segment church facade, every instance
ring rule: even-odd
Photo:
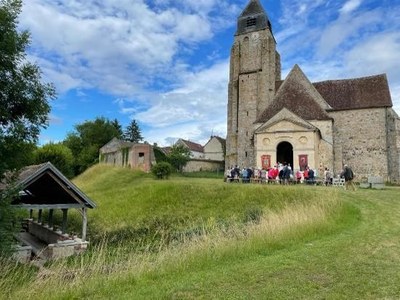
[[[360,78],[326,81],[313,83],[308,79],[299,66],[295,65],[284,80],[281,79],[281,71],[280,56],[276,49],[276,43],[269,18],[258,0],[251,0],[238,18],[237,29],[231,51],[228,96],[226,154],[226,166],[269,168],[277,162],[289,162],[294,170],[302,170],[307,166],[317,170],[320,175],[326,167],[336,174],[340,173],[345,163],[353,168],[358,180],[371,176],[383,176],[386,181],[400,182],[400,119],[392,107],[392,102],[386,75],[382,74]]]

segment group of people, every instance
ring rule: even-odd
[[[283,184],[297,183],[301,183],[305,182],[307,183],[314,184],[315,182],[316,173],[312,168],[307,167],[303,172],[299,170],[294,173],[290,164],[286,163],[280,163],[278,162],[275,166],[267,169],[251,168],[243,168],[241,169],[237,166],[232,167],[227,170],[225,176],[226,181],[230,182],[235,181],[239,182],[239,179],[241,179],[243,183],[247,183],[252,180],[262,182],[271,182]]]
[[[304,171],[297,170],[296,172],[293,171],[291,165],[287,163],[278,163],[272,167],[267,169],[251,168],[243,168],[241,169],[237,166],[232,167],[227,170],[225,174],[225,180],[228,182],[239,182],[240,180],[244,183],[248,183],[252,181],[263,183],[277,183],[285,185],[295,183],[299,183],[316,184],[317,180],[316,179],[318,175],[316,170],[313,169],[308,166],[305,167]],[[344,165],[344,168],[340,175],[340,177],[345,179],[346,185],[346,189],[350,188],[356,190],[352,181],[354,175],[351,169],[348,165]],[[327,168],[325,168],[322,180],[317,181],[327,186],[332,184],[333,178],[333,173]]]

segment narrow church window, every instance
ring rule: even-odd
[[[256,24],[256,18],[250,18],[246,20],[246,27],[248,27],[255,26]]]
[[[246,150],[245,155],[246,159],[247,158],[248,154]]]
[[[246,131],[246,136],[248,136],[248,131]]]
[[[247,112],[247,116],[249,116],[249,112],[247,110],[246,114]]]

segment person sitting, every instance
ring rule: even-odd
[[[307,166],[304,171],[303,175],[304,179],[304,182],[307,182],[309,178],[309,170],[308,166]]]
[[[267,176],[268,172],[268,171],[263,168],[260,172],[261,183],[265,183],[267,182],[268,174]]]
[[[302,176],[302,172],[299,170],[297,170],[296,175],[296,182],[297,184],[301,183]]]
[[[276,178],[275,173],[275,168],[270,168],[268,171],[268,182],[274,182]]]
[[[314,170],[313,169],[309,169],[308,172],[308,176],[307,183],[310,184],[314,184],[315,182]]]
[[[231,176],[231,170],[229,169],[227,169],[225,173],[224,180],[225,182],[229,182],[234,178],[232,177]]]
[[[239,169],[235,168],[232,168],[231,171],[231,177],[230,181],[233,182],[239,182],[239,174],[237,170]]]

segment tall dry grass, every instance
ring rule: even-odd
[[[288,203],[280,210],[264,210],[253,222],[231,224],[227,226],[223,226],[211,218],[205,221],[201,230],[194,235],[182,234],[177,243],[158,243],[159,251],[143,251],[134,254],[123,243],[119,247],[109,246],[107,239],[97,244],[90,252],[78,257],[58,261],[45,265],[35,272],[30,268],[22,268],[10,262],[2,261],[2,275],[0,275],[0,288],[3,292],[3,296],[15,299],[36,299],[46,297],[50,299],[84,297],[88,293],[101,292],[104,283],[116,282],[114,289],[118,289],[118,281],[125,281],[129,278],[139,279],[150,274],[160,274],[170,272],[178,272],[196,268],[200,268],[219,261],[225,261],[245,255],[250,255],[262,249],[272,249],[276,246],[313,236],[332,225],[332,220],[341,212],[342,204],[336,192],[329,192],[329,197],[310,203],[299,202]]]

